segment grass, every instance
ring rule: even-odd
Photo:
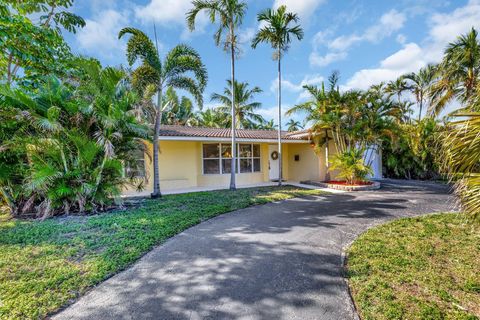
[[[227,191],[217,191],[165,196],[159,200],[148,200],[139,208],[93,216],[79,217],[63,217],[42,221],[0,220],[0,319],[35,319],[42,318],[77,298],[90,287],[127,267],[155,246],[184,230],[205,220],[227,212],[255,205],[301,196],[318,195],[321,191],[309,190],[286,186],[281,188],[275,187],[241,189],[235,192]]]
[[[480,235],[479,226],[470,225],[461,214],[440,214],[414,218],[401,219],[370,230],[358,238],[348,250],[347,274],[353,298],[362,319],[480,319]]]

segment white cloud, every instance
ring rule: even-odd
[[[343,35],[330,40],[327,38],[331,32],[321,32],[314,36],[313,45],[314,49],[310,56],[310,65],[324,67],[336,61],[342,60],[346,58],[348,54],[348,50],[355,44],[365,41],[372,43],[376,43],[389,36],[402,28],[406,20],[405,14],[391,9],[390,11],[381,16],[377,24],[369,27],[361,34]],[[322,56],[317,50],[323,46],[327,46],[328,50],[326,54]]]
[[[112,9],[101,11],[93,19],[86,19],[86,25],[84,28],[80,29],[76,36],[76,40],[81,50],[87,53],[98,54],[106,58],[111,58],[117,56],[119,51],[123,54],[125,42],[118,39],[118,32],[125,26],[129,24],[128,13],[116,11]]]
[[[467,33],[473,27],[480,29],[480,0],[470,0],[468,4],[462,7],[456,9],[450,13],[435,14],[431,16],[428,22],[430,29],[427,37],[422,41],[423,45],[421,46],[415,43],[408,43],[400,50],[381,61],[379,67],[370,69],[364,69],[357,72],[347,81],[346,87],[364,89],[375,83],[392,80],[407,72],[413,72],[430,63],[438,63],[442,58],[445,48],[449,42],[454,41],[459,35]]]
[[[318,7],[327,0],[275,0],[273,7],[277,8],[282,5],[286,5],[289,12],[297,13],[301,19],[300,23],[304,24],[308,23],[309,19],[315,12]]]
[[[160,23],[164,25],[176,24],[185,25],[185,14],[189,11],[192,6],[191,0],[151,0],[148,4],[144,6],[140,6],[135,9],[135,13],[137,18],[144,20],[150,21],[154,21]]]
[[[192,7],[192,0],[150,0],[150,2],[143,6],[137,6],[135,9],[135,15],[137,19],[143,22],[155,22],[165,27],[179,26],[183,26],[184,30],[181,35],[182,40],[188,39],[192,34],[188,29],[186,25],[186,14]],[[208,20],[205,14],[201,13],[197,17],[195,34],[201,34],[208,22]]]
[[[321,84],[324,80],[324,79],[321,75],[317,74],[310,74],[312,75],[307,75],[297,84],[285,79],[282,79],[282,89],[290,92],[297,93],[304,91],[304,90],[303,86],[308,85],[317,85]],[[278,89],[278,79],[274,79],[271,83],[270,89],[271,91],[276,93]]]
[[[273,118],[275,124],[279,123],[278,122],[278,106],[276,105],[271,107],[258,109],[258,114],[259,114],[265,119],[268,121]],[[284,113],[292,107],[291,105],[282,104],[281,108],[282,112],[282,125],[284,126],[288,120]]]
[[[400,30],[403,26],[406,20],[406,17],[404,13],[400,13],[394,9],[381,16],[380,23],[369,28],[366,31],[362,37],[366,40],[372,42],[376,42],[381,40],[386,37],[390,36],[394,32]]]
[[[330,52],[323,56],[320,55],[316,52],[312,52],[312,53],[309,57],[310,64],[313,65],[322,67],[330,64],[337,61],[343,60],[347,57],[347,53],[345,52]]]
[[[423,59],[423,51],[416,43],[410,43],[403,46],[405,47],[380,62],[379,68],[361,70],[355,73],[351,79],[350,78],[345,87],[349,88],[366,89],[373,84],[388,81],[396,78],[406,73],[416,71],[420,68],[426,65],[426,63]]]

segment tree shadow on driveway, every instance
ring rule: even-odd
[[[446,191],[433,190],[428,186],[423,190],[415,186],[401,188],[387,186],[383,191],[336,194],[288,200],[240,210],[211,219],[176,236],[152,251],[129,269],[104,282],[63,312],[53,318],[58,319],[353,319],[354,313],[342,275],[342,247],[373,224],[400,217],[430,212],[451,210],[451,198]]]

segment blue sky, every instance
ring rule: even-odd
[[[334,70],[341,72],[341,84],[343,89],[356,88],[364,89],[372,84],[393,79],[407,72],[415,71],[429,63],[439,61],[446,45],[460,34],[467,32],[473,26],[480,29],[480,0],[399,0],[395,1],[375,0],[247,0],[248,12],[240,31],[244,43],[242,55],[237,62],[237,79],[260,87],[265,91],[256,98],[263,104],[260,113],[267,119],[276,118],[276,95],[275,90],[276,68],[271,49],[265,45],[261,45],[255,50],[250,49],[250,41],[258,27],[255,14],[264,9],[284,4],[292,11],[299,14],[305,33],[303,41],[293,43],[283,62],[283,111],[306,98],[302,88],[303,84],[320,84]],[[125,26],[137,27],[153,37],[153,22],[156,26],[162,55],[178,43],[189,44],[199,51],[209,71],[209,81],[205,94],[205,107],[212,107],[210,96],[212,92],[222,92],[230,72],[229,56],[215,45],[213,39],[214,26],[209,25],[204,17],[199,18],[197,30],[190,34],[185,25],[185,13],[191,6],[190,0],[76,0],[72,10],[83,17],[88,25],[75,35],[65,35],[74,52],[96,57],[105,65],[126,65],[125,50],[125,40],[117,40],[118,31]]]

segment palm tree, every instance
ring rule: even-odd
[[[407,90],[407,84],[404,77],[400,76],[395,80],[388,82],[385,88],[385,92],[389,94],[391,96],[396,95],[397,97],[397,102],[400,103],[401,101],[401,96],[403,92]]]
[[[334,72],[329,78],[329,87],[327,91],[324,84],[320,87],[307,85],[303,87],[311,95],[311,100],[295,106],[288,110],[286,114],[291,116],[295,113],[300,112],[305,114],[305,123],[312,123],[311,130],[315,133],[324,135],[323,141],[316,141],[317,146],[316,151],[319,151],[320,145],[325,145],[325,159],[326,171],[324,181],[330,181],[329,154],[329,131],[333,136],[337,154],[343,152],[345,148],[345,143],[340,132],[341,125],[340,124],[340,92],[336,89],[339,78],[337,73]]]
[[[255,124],[253,128],[255,129],[268,130],[274,130],[278,128],[278,125],[275,124],[273,119],[271,119],[268,121],[267,122],[264,118],[262,121],[257,124]]]
[[[257,21],[264,24],[257,33],[252,41],[252,47],[256,48],[259,43],[269,43],[275,51],[274,56],[278,62],[278,132],[279,166],[279,186],[282,186],[282,156],[281,133],[281,59],[283,54],[287,51],[292,40],[295,38],[302,41],[304,34],[302,28],[298,25],[290,26],[294,24],[298,23],[299,19],[298,15],[293,13],[287,12],[286,6],[281,6],[276,10],[268,9],[258,14]]]
[[[303,129],[303,127],[300,122],[293,119],[290,119],[286,124],[288,129],[286,129],[290,132],[299,131],[297,130]]]
[[[119,39],[127,34],[131,35],[127,43],[127,58],[130,66],[134,64],[137,60],[141,60],[141,65],[132,72],[132,81],[134,86],[141,90],[145,90],[149,86],[154,86],[157,92],[157,101],[154,125],[153,148],[153,167],[154,171],[153,178],[154,183],[153,188],[152,198],[156,198],[161,196],[160,188],[159,165],[158,161],[159,157],[159,137],[162,114],[164,108],[163,99],[163,91],[169,87],[181,89],[185,90],[192,94],[200,107],[203,105],[203,101],[202,94],[205,88],[207,81],[207,71],[198,53],[192,48],[186,45],[178,45],[168,52],[164,60],[161,60],[158,50],[148,36],[138,29],[132,28],[123,28],[119,34]]]
[[[478,38],[478,33],[473,27],[470,32],[457,38],[457,40],[449,44],[439,68],[439,80],[433,85],[432,92],[433,103],[429,112],[434,115],[438,115],[445,107],[447,103],[456,98],[463,103],[471,102],[470,99],[474,98],[479,83],[480,69],[480,44]]]
[[[218,107],[218,111],[228,114],[228,112],[232,105],[231,100],[232,93],[234,91],[235,101],[234,103],[235,107],[236,129],[244,128],[251,128],[254,122],[262,122],[263,118],[254,111],[261,107],[261,103],[251,101],[256,94],[263,92],[260,88],[256,86],[251,89],[248,88],[249,84],[246,82],[239,82],[235,81],[233,91],[232,90],[232,84],[231,80],[227,80],[227,87],[224,88],[224,94],[212,93],[211,100],[222,104],[222,106]]]
[[[163,112],[162,123],[173,125],[191,125],[194,121],[195,114],[193,110],[194,108],[193,103],[188,97],[182,96],[181,99],[173,88],[169,87],[165,95],[164,100],[167,103],[163,104],[169,108]]]
[[[227,128],[229,124],[225,121],[226,119],[225,113],[219,111],[215,109],[208,109],[206,110],[197,112],[195,118],[192,122],[193,125],[198,126],[214,128]]]
[[[429,91],[436,78],[436,66],[432,65],[429,65],[419,70],[417,73],[411,73],[404,76],[404,78],[407,82],[406,90],[411,92],[415,97],[419,110],[418,120],[421,120],[424,104],[429,102],[429,95]],[[429,103],[430,107],[431,103]]]
[[[247,9],[247,4],[240,0],[193,0],[193,7],[187,14],[187,24],[192,32],[195,28],[195,21],[197,16],[201,11],[205,11],[210,19],[211,23],[219,23],[218,29],[214,35],[214,41],[218,47],[222,41],[222,36],[226,33],[224,41],[224,50],[230,53],[231,57],[231,82],[235,84],[235,61],[237,46],[237,30],[242,23]],[[233,87],[231,94],[231,117],[232,121],[231,130],[232,155],[230,189],[235,191],[236,187],[235,179],[237,150],[236,146],[236,133],[235,114],[236,116],[234,101],[235,92]]]

